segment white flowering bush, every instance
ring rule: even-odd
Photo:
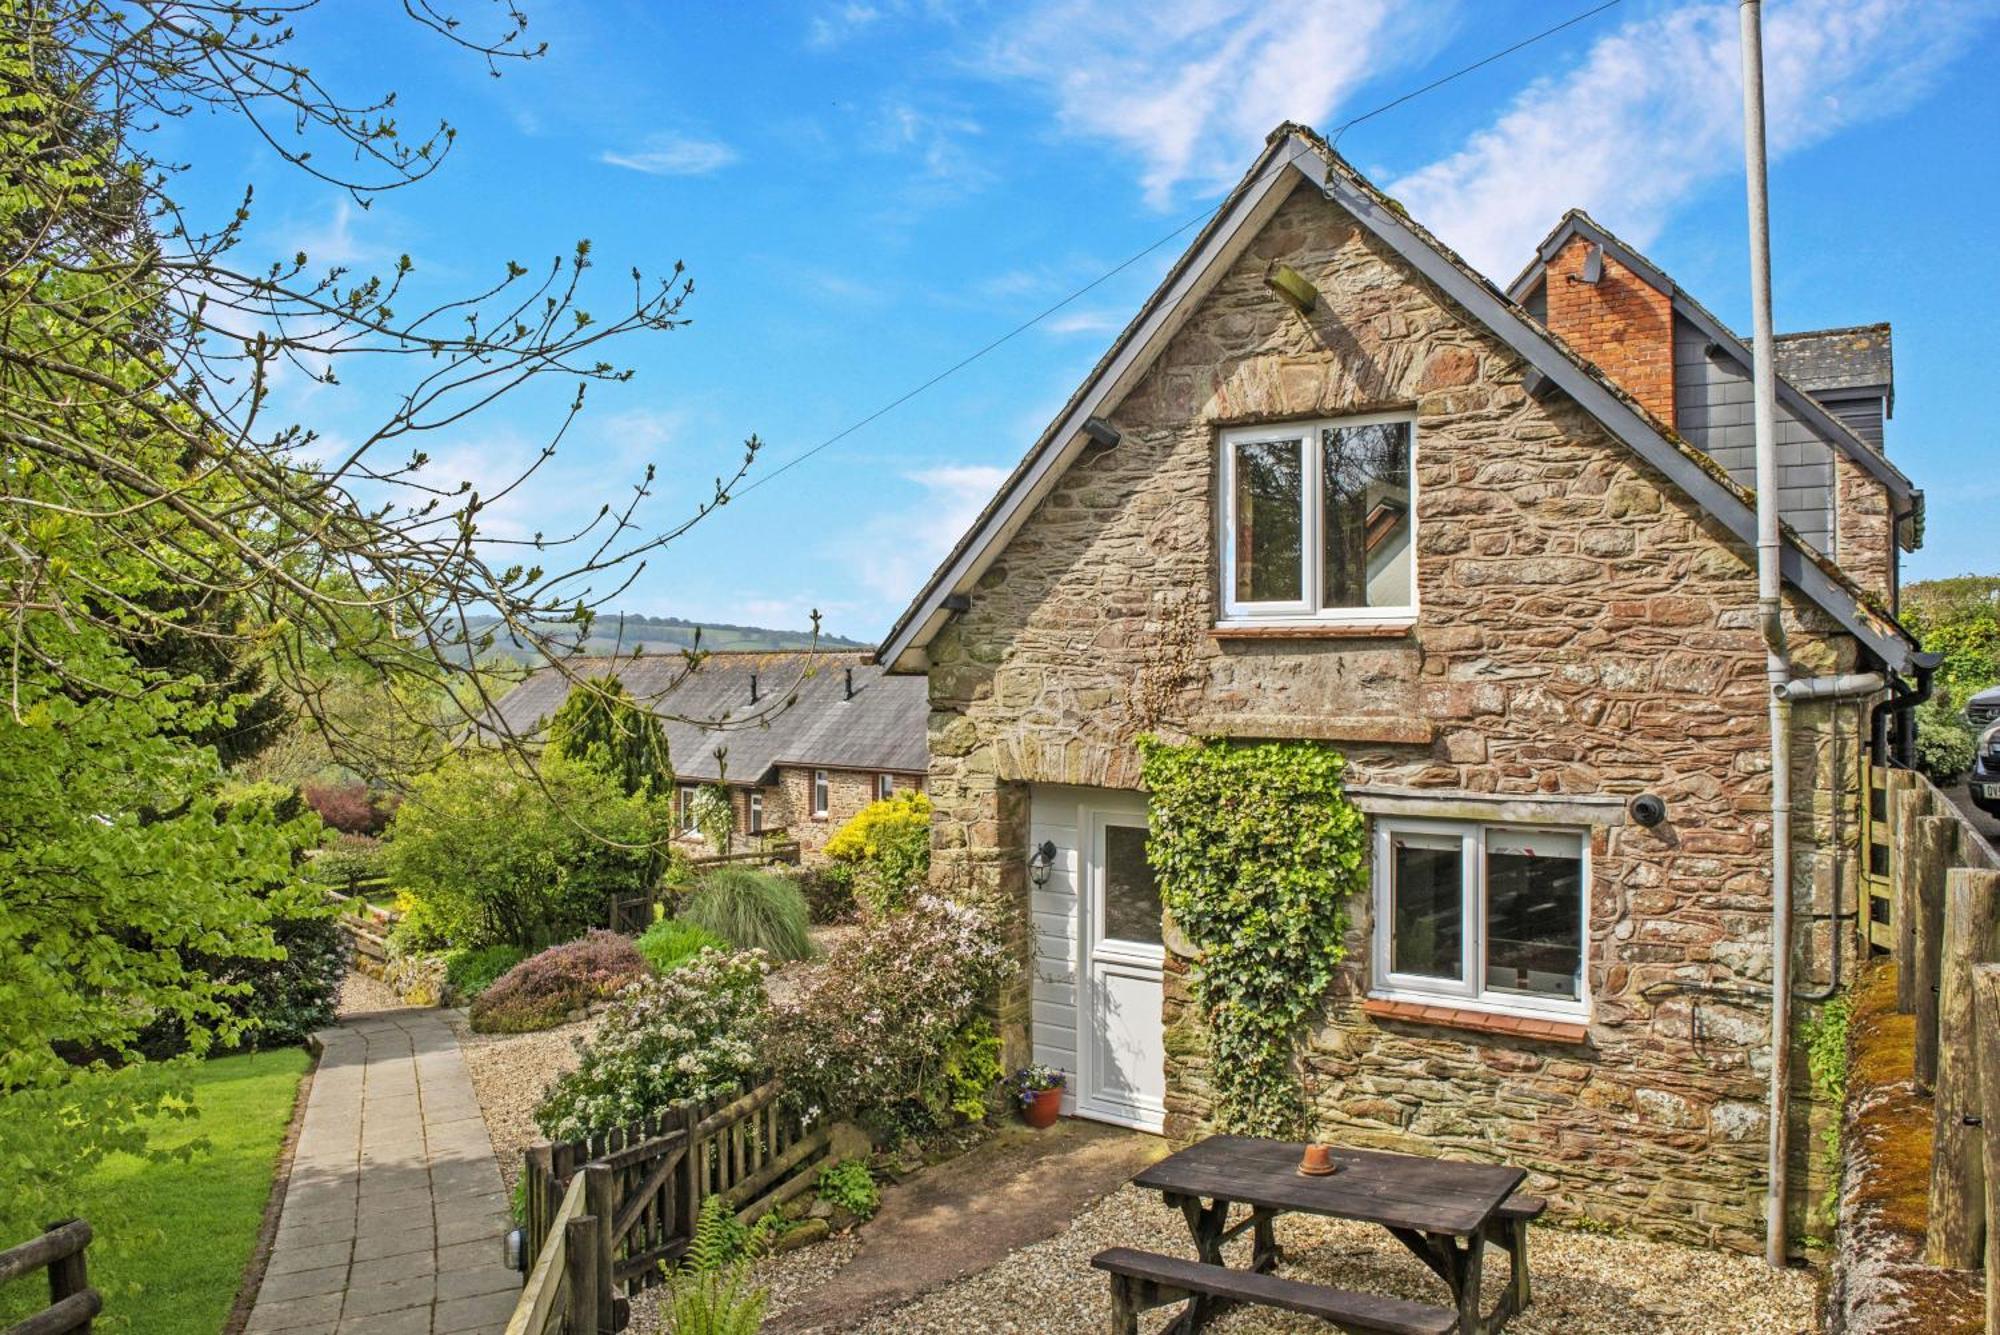
[[[837,947],[825,961],[809,967],[791,997],[771,1008],[767,1045],[771,1067],[785,1080],[787,1101],[809,1118],[856,1119],[887,1135],[935,1130],[978,1103],[968,1098],[967,1079],[996,1083],[999,1072],[988,1016],[999,986],[1014,966],[995,924],[982,911],[929,895]]]
[[[764,1074],[759,1041],[767,1007],[763,983],[769,964],[762,951],[732,953],[707,948],[672,973],[626,986],[607,1010],[595,1036],[581,1048],[582,1064],[552,1086],[534,1115],[542,1132],[553,1140],[570,1140],[636,1121],[681,1102],[704,1100],[736,1091]]]

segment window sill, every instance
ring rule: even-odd
[[[1520,1016],[1454,1006],[1370,997],[1363,1000],[1362,1011],[1378,1020],[1390,1020],[1468,1030],[1546,1042],[1580,1045],[1588,1040],[1587,1026],[1582,1022]]]
[[[1387,639],[1407,638],[1417,624],[1413,619],[1376,622],[1281,622],[1276,623],[1222,622],[1211,628],[1210,635],[1218,640]]]

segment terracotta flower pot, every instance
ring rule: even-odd
[[[1337,1171],[1337,1164],[1333,1161],[1329,1146],[1319,1143],[1309,1143],[1304,1148],[1301,1161],[1297,1168],[1299,1175],[1316,1177],[1329,1175]]]
[[[1053,1125],[1059,1118],[1062,1093],[1061,1087],[1037,1092],[1032,1102],[1024,1105],[1022,1116],[1030,1126],[1040,1129],[1045,1129]]]

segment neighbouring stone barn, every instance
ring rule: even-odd
[[[1757,625],[1752,510],[1720,425],[1675,429],[1678,325],[1709,317],[1606,235],[1562,235],[1513,301],[1472,273],[1306,131],[1284,130],[882,645],[890,670],[928,673],[935,882],[1012,914],[1025,971],[1002,1013],[1014,1051],[1071,1072],[1068,1111],[1191,1139],[1212,1125],[1205,1036],[1187,996],[1188,945],[1162,917],[1145,850],[1138,736],[1317,740],[1346,755],[1349,795],[1370,820],[1371,886],[1354,900],[1345,967],[1309,1039],[1309,1086],[1320,1134],[1344,1144],[1498,1159],[1523,1166],[1557,1213],[1694,1242],[1755,1251],[1764,1233],[1773,946],[1765,648]],[[1897,543],[1915,541],[1914,493],[1874,447],[1803,399],[1786,413],[1794,433],[1784,619],[1796,675],[1911,670],[1914,645],[1887,614]],[[1794,705],[1795,1030],[1855,967],[1861,782],[1877,695]],[[1795,1060],[1788,1201],[1794,1235],[1820,1231],[1821,1133],[1837,1112],[1816,1105]],[[1572,247],[1599,246],[1600,278],[1571,285]],[[1269,281],[1285,269],[1315,298],[1302,312]],[[1727,398],[1727,343],[1700,389]],[[1641,794],[1664,802],[1657,825],[1634,818]],[[1630,394],[1614,376],[1643,368]]]

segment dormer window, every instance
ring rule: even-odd
[[[1242,624],[1373,624],[1413,620],[1416,614],[1415,549],[1414,419],[1405,413],[1229,430],[1221,435],[1221,564],[1224,622]]]

